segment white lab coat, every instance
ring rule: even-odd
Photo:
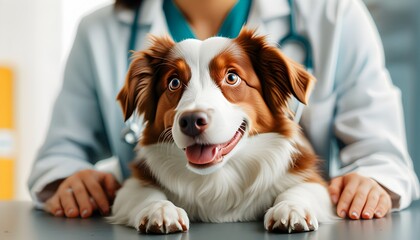
[[[419,182],[413,170],[412,162],[407,150],[400,92],[392,84],[384,63],[383,49],[376,29],[366,9],[360,0],[296,0],[295,13],[298,32],[306,36],[312,45],[314,58],[314,74],[318,81],[301,120],[302,127],[318,154],[330,162],[325,166],[331,177],[354,172],[374,179],[391,192],[394,210],[407,207],[412,200],[419,198]],[[127,68],[127,48],[133,12],[128,10],[114,10],[113,6],[108,6],[87,16],[81,21],[73,47],[68,59],[62,90],[56,102],[50,127],[46,140],[37,157],[29,181],[30,192],[37,206],[42,207],[43,203],[38,200],[37,195],[48,183],[68,176],[79,170],[90,168],[96,161],[113,155],[119,157],[123,171],[127,173],[126,165],[134,156],[132,146],[121,141],[120,133],[124,126],[121,110],[116,101],[116,96],[124,81]],[[269,39],[276,42],[289,31],[288,17],[290,10],[287,0],[254,0],[247,25],[258,28],[258,32],[268,35]],[[162,0],[145,0],[139,17],[137,50],[147,47],[146,33],[161,35],[168,31],[162,7]],[[286,51],[293,59],[302,55],[300,48],[293,48]]]

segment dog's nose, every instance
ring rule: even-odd
[[[195,111],[191,112],[187,112],[182,114],[179,120],[179,125],[182,132],[187,135],[191,137],[194,137],[199,135],[206,129],[207,129],[209,122],[209,117],[207,113],[203,111]]]

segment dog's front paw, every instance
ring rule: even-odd
[[[270,208],[265,215],[264,223],[266,230],[274,232],[287,232],[289,233],[296,232],[313,231],[318,229],[318,222],[313,213],[308,209],[295,203],[287,201],[283,201]]]
[[[168,201],[157,201],[152,203],[140,211],[138,215],[139,223],[137,230],[142,233],[147,233],[166,234],[170,233],[187,231],[189,228],[189,220],[187,215],[185,211],[181,208],[176,207],[172,202]]]

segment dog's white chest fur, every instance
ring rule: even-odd
[[[262,218],[264,213],[273,203],[278,194],[303,181],[298,176],[286,173],[290,163],[290,157],[294,150],[290,142],[275,133],[257,135],[244,141],[235,154],[224,167],[209,175],[197,175],[186,168],[187,162],[184,153],[173,144],[158,144],[142,148],[138,156],[146,161],[152,172],[159,172],[157,181],[161,184],[168,199],[178,206],[186,210],[190,219],[195,220],[215,222],[247,221]]]

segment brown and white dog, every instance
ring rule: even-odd
[[[138,156],[135,161],[133,177],[127,180],[117,195],[113,208],[112,222],[131,226],[144,233],[167,233],[189,230],[189,221],[219,222],[250,221],[264,218],[264,226],[269,231],[298,232],[316,230],[319,222],[328,221],[333,214],[332,207],[325,184],[317,171],[318,160],[302,136],[299,127],[291,120],[287,102],[292,95],[305,104],[308,100],[309,92],[315,81],[303,68],[283,55],[276,47],[269,44],[264,37],[256,35],[254,31],[243,29],[236,39],[214,37],[203,41],[190,39],[177,43],[168,38],[152,38],[152,45],[147,50],[135,53],[125,84],[118,96],[126,119],[135,111],[144,117],[145,127],[138,145]]]

